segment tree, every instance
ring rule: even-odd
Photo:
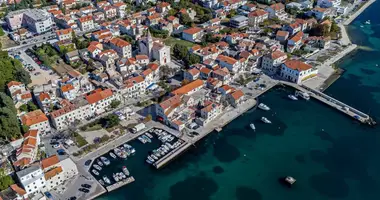
[[[181,82],[181,86],[187,85],[187,84],[191,82],[187,79],[185,79]]]
[[[16,59],[14,59],[8,56],[8,53],[4,51],[0,51],[0,91],[4,91],[6,88],[6,84],[11,81],[18,81],[23,83],[27,85],[31,82],[29,74],[24,70],[22,65],[20,61]]]
[[[111,114],[109,115],[104,118],[103,119],[102,121],[103,127],[107,127],[110,128],[116,126],[118,123],[119,125],[120,120],[118,116],[114,114]]]
[[[10,185],[14,184],[14,181],[11,176],[5,174],[5,171],[2,167],[0,170],[0,189],[1,191],[7,189]]]
[[[117,100],[113,100],[110,104],[111,108],[113,108],[113,109],[118,107],[121,103],[121,101]]]
[[[2,107],[1,109],[0,107],[0,136],[5,139],[8,140],[19,138],[21,135],[20,129],[17,117],[15,113],[10,109],[6,107]]]
[[[192,22],[192,20],[188,14],[181,14],[180,19],[180,23],[182,24],[186,24],[184,25],[190,26]]]
[[[5,34],[5,33],[1,27],[0,28],[0,36],[4,36]]]
[[[31,100],[30,102],[28,102],[27,106],[28,108],[29,113],[30,112],[38,109],[38,108]]]
[[[0,106],[1,108],[5,107],[10,109],[13,113],[17,113],[17,111],[14,104],[12,99],[7,95],[3,92],[0,92]]]
[[[185,57],[184,61],[187,66],[190,66],[197,63],[200,63],[200,57],[197,55],[193,54],[189,54],[189,55]]]
[[[29,126],[23,125],[21,127],[21,132],[24,134],[29,131]]]
[[[237,15],[237,11],[234,9],[232,10],[230,10],[229,14],[226,16],[229,18],[231,18]]]
[[[174,57],[175,57],[180,60],[184,59],[187,55],[188,54],[188,50],[186,46],[179,44],[175,44],[173,48],[173,53]]]
[[[170,16],[175,16],[178,11],[175,9],[171,9],[169,10],[167,15]]]
[[[209,43],[215,43],[220,41],[220,37],[216,36],[212,36],[214,35],[210,33],[205,34],[202,38],[202,42],[201,40],[202,46],[206,46]]]
[[[24,104],[20,106],[19,109],[21,112],[28,112],[28,106],[25,104]]]

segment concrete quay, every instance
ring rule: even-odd
[[[343,25],[348,25],[357,17],[367,8],[373,3],[377,0],[370,0],[366,2],[365,3],[359,10],[354,13],[355,14],[350,15],[348,19],[344,21]]]
[[[134,177],[132,175],[130,178],[129,176],[126,180],[120,181],[112,185],[106,187],[107,192],[110,192],[119,188],[126,185],[131,183],[135,181]]]
[[[185,142],[178,147],[163,157],[153,164],[158,170],[166,165],[176,157],[185,152],[191,145],[190,143]]]

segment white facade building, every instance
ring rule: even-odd
[[[276,74],[278,71],[278,67],[287,59],[287,55],[283,52],[278,50],[264,56],[262,59],[262,63],[261,65],[264,70],[271,74]]]
[[[303,81],[307,79],[311,78],[317,75],[318,74],[318,70],[313,68],[311,65],[301,62],[303,61],[295,60],[287,60],[281,67],[281,77],[286,80],[292,82],[299,84]]]
[[[41,189],[45,187],[46,183],[46,182],[43,171],[39,166],[32,166],[17,172],[16,173],[19,181],[25,190],[28,195],[32,195],[37,193],[41,191]]]

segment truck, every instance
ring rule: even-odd
[[[134,127],[133,127],[131,131],[133,132],[131,133],[136,133],[140,131],[145,128],[145,124],[143,123],[139,123],[141,124],[138,124]]]

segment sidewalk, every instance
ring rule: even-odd
[[[354,14],[350,15],[350,17],[346,20],[344,21],[343,25],[346,25],[344,26],[348,25],[357,17],[367,8],[373,3],[377,0],[370,0],[366,2],[365,2],[363,6],[357,11]]]

